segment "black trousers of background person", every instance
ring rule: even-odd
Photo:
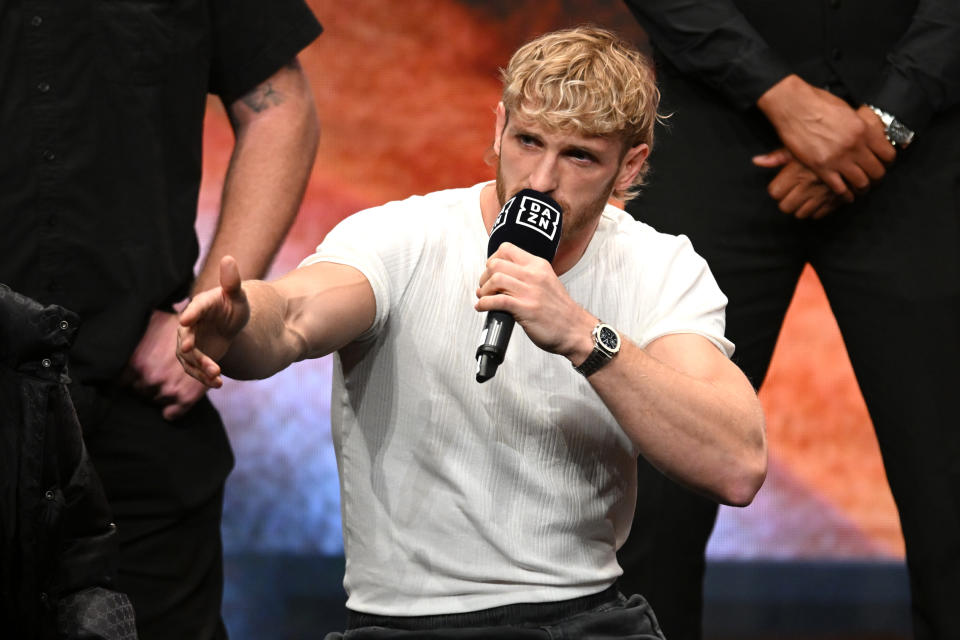
[[[737,345],[734,360],[758,388],[764,379],[784,315],[804,264],[810,263],[819,276],[837,320],[873,422],[904,534],[911,585],[914,632],[918,640],[954,637],[960,627],[960,487],[960,412],[956,401],[960,383],[960,108],[939,115],[899,157],[882,182],[856,203],[819,221],[800,221],[779,212],[765,188],[776,172],[754,168],[749,158],[781,146],[760,112],[736,112],[702,87],[661,72],[662,113],[673,113],[666,128],[660,126],[651,158],[652,171],[643,195],[628,207],[634,216],[663,232],[688,234],[695,249],[706,259],[727,298],[727,336]],[[641,459],[636,523],[618,558],[625,571],[621,584],[623,592],[644,594],[656,611],[664,633],[671,640],[700,638],[704,550],[715,520],[716,506],[670,482]]]
[[[91,458],[101,478],[116,522],[120,546],[119,584],[132,600],[140,640],[226,640],[227,634],[220,615],[223,585],[221,523],[224,482],[233,464],[233,455],[219,414],[205,396],[184,417],[172,422],[165,421],[156,405],[125,388],[108,384],[100,386],[72,385],[71,392]]]

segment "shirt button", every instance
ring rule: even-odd
[[[44,494],[44,498],[49,501],[50,501],[54,500],[55,496],[54,492],[51,490],[47,490]]]
[[[48,162],[51,162],[56,159],[56,154],[49,150],[45,150],[42,154],[43,159]]]
[[[59,324],[60,329],[63,330],[67,330],[69,327],[69,323],[65,320],[61,320]]]
[[[41,364],[44,368],[48,368],[52,366],[52,362],[49,358],[45,358],[41,361]]]
[[[837,48],[834,48],[831,52],[831,57],[834,61],[838,61],[843,57],[843,53],[841,49]]]
[[[43,20],[41,16],[37,15],[35,15],[30,19],[30,24],[34,27],[38,27],[42,24]]]
[[[49,84],[45,82],[40,82],[37,86],[38,91],[42,93],[47,93],[50,89],[51,88]]]

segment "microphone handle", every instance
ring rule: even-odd
[[[476,352],[477,362],[476,380],[481,383],[493,377],[498,367],[503,361],[504,357],[515,322],[514,318],[509,313],[502,311],[489,311],[481,335],[481,340]]]

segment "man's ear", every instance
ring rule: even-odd
[[[501,139],[507,120],[505,108],[502,102],[499,102],[496,108],[496,114],[495,135],[493,145],[493,149],[496,155],[499,156],[501,151]]]
[[[649,154],[649,146],[645,143],[641,143],[627,150],[621,163],[618,175],[614,184],[614,193],[620,193],[625,192],[633,183],[641,169]]]

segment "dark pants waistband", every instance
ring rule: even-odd
[[[361,613],[347,609],[347,629],[374,626],[408,630],[422,630],[442,628],[460,628],[478,626],[517,625],[528,623],[537,624],[548,624],[595,608],[617,600],[620,596],[615,584],[598,593],[565,601],[541,603],[521,603],[458,614],[447,614],[424,616],[383,616]]]

